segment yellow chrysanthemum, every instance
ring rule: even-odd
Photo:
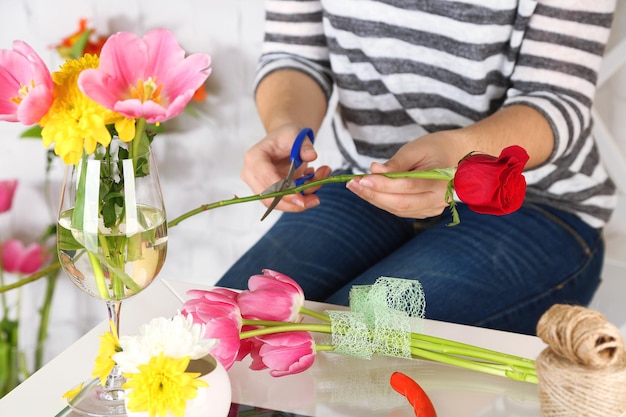
[[[121,351],[119,340],[115,331],[106,331],[100,338],[101,342],[95,362],[94,370],[92,372],[92,376],[100,378],[101,385],[104,386],[107,378],[115,364],[114,360],[111,358],[114,354]]]
[[[97,144],[108,145],[112,139],[106,125],[115,124],[121,139],[128,142],[134,138],[134,120],[126,119],[121,115],[105,108],[89,98],[79,90],[77,82],[79,74],[86,68],[98,68],[99,58],[94,55],[86,55],[79,59],[66,61],[59,71],[52,74],[55,98],[51,107],[39,123],[43,127],[42,132],[43,143],[46,147],[55,144],[55,153],[61,157],[66,164],[76,164],[85,150],[88,155],[95,151]]]
[[[198,393],[198,388],[208,386],[207,382],[197,379],[200,373],[189,373],[185,372],[189,363],[189,356],[177,359],[161,355],[150,358],[150,363],[138,366],[140,373],[125,373],[124,375],[127,379],[123,386],[124,390],[129,390],[127,407],[130,412],[147,412],[150,417],[166,417],[168,412],[177,417],[183,417],[187,401],[196,397]]]

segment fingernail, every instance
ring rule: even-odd
[[[346,183],[347,188],[353,191],[354,192],[358,192],[362,190],[362,188],[359,182],[359,181],[352,179]]]
[[[318,206],[320,203],[320,201],[318,200],[314,200],[310,202],[306,208],[309,209]]]
[[[364,188],[372,188],[373,186],[373,182],[367,178],[364,178],[360,180],[360,186]]]

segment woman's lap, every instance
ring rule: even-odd
[[[347,305],[349,290],[353,285],[373,283],[380,276],[414,279],[421,281],[426,297],[426,317],[435,319],[533,334],[538,317],[554,303],[588,303],[598,285],[603,256],[603,245],[599,232],[588,227],[574,216],[527,204],[515,213],[505,216],[480,215],[459,204],[461,223],[453,227],[446,226],[450,219],[446,216],[415,232],[414,222],[398,218],[372,206],[350,192],[341,184],[329,184],[319,191],[321,206],[298,214],[284,213],[277,222],[225,275],[216,285],[245,289],[248,277],[266,268],[276,270],[294,278],[302,286],[307,299]]]

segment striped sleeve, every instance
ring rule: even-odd
[[[304,72],[313,78],[320,86],[328,99],[331,95],[333,87],[333,79],[330,69],[329,54],[323,29],[322,16],[322,7],[319,0],[266,0],[265,10],[266,14],[265,35],[261,56],[257,69],[254,85],[255,89],[264,77],[276,70],[288,68]]]
[[[555,140],[555,146],[549,161],[555,161],[582,145],[577,142],[588,137],[591,121],[591,108],[596,89],[597,75],[601,64],[605,46],[608,39],[616,0],[539,0],[537,6],[529,20],[524,36],[519,38],[519,54],[516,66],[511,78],[511,84],[504,106],[522,103],[532,106],[543,114],[551,124]]]

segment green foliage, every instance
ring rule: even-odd
[[[90,30],[86,30],[81,33],[79,38],[75,41],[70,50],[70,56],[74,59],[78,59],[82,57],[84,51],[89,39],[91,32]]]
[[[23,138],[27,138],[40,139],[42,138],[41,134],[42,130],[42,127],[38,125],[33,125],[33,126],[29,128],[23,132],[22,133],[20,137]]]
[[[5,316],[0,323],[0,397],[13,389],[20,383],[18,371],[19,355],[18,344],[18,338],[19,322],[16,320],[10,320]]]

